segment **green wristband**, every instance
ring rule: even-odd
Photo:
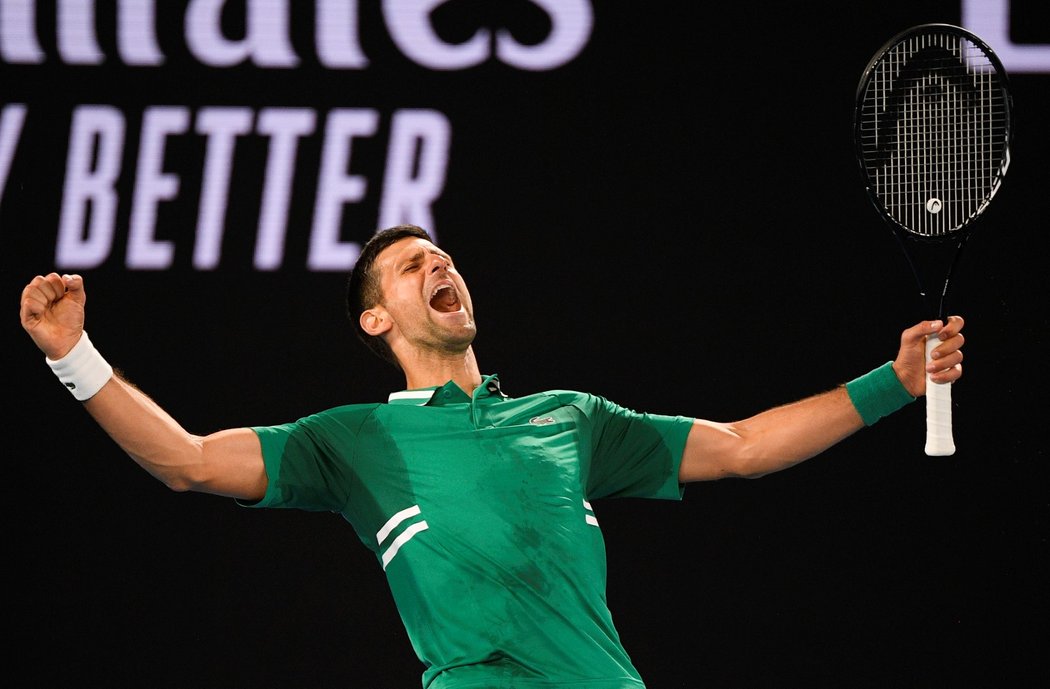
[[[892,368],[893,361],[889,362],[849,382],[845,386],[851,400],[866,426],[870,426],[881,418],[894,412],[916,399],[908,393]]]

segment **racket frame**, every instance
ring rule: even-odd
[[[853,127],[855,153],[867,195],[879,214],[890,226],[901,247],[915,278],[927,312],[944,321],[948,315],[947,301],[950,283],[975,222],[988,208],[991,200],[999,189],[1010,163],[1010,150],[1013,134],[1013,100],[1006,71],[998,57],[988,44],[971,32],[961,27],[944,23],[928,23],[913,26],[893,36],[874,54],[864,69],[856,91]],[[1004,111],[1002,119],[1002,140],[995,143],[1003,147],[999,165],[992,173],[991,187],[973,210],[962,221],[943,232],[932,234],[917,232],[899,220],[886,206],[869,171],[863,129],[866,122],[863,116],[873,75],[889,53],[909,39],[936,34],[950,34],[970,43],[980,51],[990,64]],[[951,406],[951,384],[935,384],[927,374],[926,411],[926,455],[941,456],[954,454],[955,447],[952,435]],[[934,304],[927,288],[934,283],[924,276],[920,266],[932,271],[936,263],[938,277],[943,277],[942,286]],[[926,359],[939,341],[931,336],[925,344]],[[933,259],[947,255],[951,258],[946,264]],[[954,242],[954,249],[947,248],[948,241]],[[922,259],[914,254],[922,252]]]

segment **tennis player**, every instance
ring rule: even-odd
[[[927,371],[938,384],[960,379],[963,318],[921,322],[903,331],[896,358],[832,390],[731,423],[637,412],[596,395],[567,389],[515,396],[505,393],[498,375],[481,373],[472,345],[476,332],[471,296],[452,260],[419,226],[402,225],[378,232],[364,247],[347,284],[348,315],[366,344],[405,373],[405,387],[383,402],[357,403],[324,410],[280,425],[230,429],[203,436],[192,434],[116,371],[93,346],[85,329],[85,287],[81,276],[52,274],[34,277],[21,296],[20,320],[61,382],[124,451],[171,490],[210,492],[251,508],[286,508],[341,513],[382,567],[422,669],[424,689],[548,689],[552,688],[635,689],[645,687],[618,635],[605,601],[606,561],[602,532],[591,503],[599,498],[629,497],[680,500],[687,482],[769,474],[804,461],[925,393]],[[925,339],[939,338],[930,363],[925,364]]]

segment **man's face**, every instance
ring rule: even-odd
[[[418,237],[406,237],[386,248],[377,256],[374,266],[379,275],[383,298],[381,307],[392,320],[391,336],[405,338],[413,347],[450,353],[464,352],[474,338],[476,331],[471,300],[464,281],[455,268],[449,256],[431,242]]]

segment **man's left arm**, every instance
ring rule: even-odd
[[[816,455],[909,401],[925,394],[926,374],[936,383],[952,383],[962,375],[963,318],[951,315],[947,321],[923,321],[903,331],[897,356],[890,366],[882,367],[850,384],[766,411],[741,421],[725,423],[696,419],[688,436],[678,478],[682,483],[728,477],[758,477],[790,467]],[[941,343],[931,352],[930,362],[926,362],[925,345],[926,337],[938,337]]]

